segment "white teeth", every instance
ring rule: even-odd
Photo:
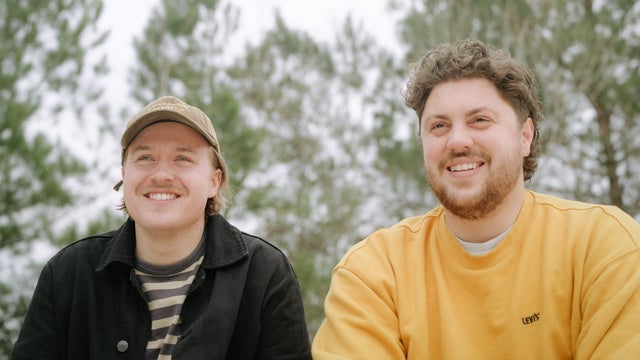
[[[175,194],[159,193],[151,193],[150,195],[149,193],[149,198],[155,200],[171,200],[176,198]]]
[[[469,163],[467,164],[462,164],[450,167],[450,170],[454,172],[459,171],[469,170],[477,168],[477,163]]]

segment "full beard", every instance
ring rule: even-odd
[[[442,164],[436,169],[426,167],[426,174],[433,192],[440,201],[442,205],[454,215],[466,220],[478,220],[483,218],[498,208],[504,201],[514,188],[517,183],[522,172],[522,158],[511,158],[506,161],[505,165],[500,168],[490,172],[489,176],[480,192],[472,196],[461,196],[446,186],[438,175],[438,171],[443,172],[448,171]],[[486,166],[490,165],[492,161],[488,157],[484,157]],[[464,156],[467,154],[461,154],[460,156]]]

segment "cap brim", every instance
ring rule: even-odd
[[[190,127],[202,135],[212,146],[217,147],[217,143],[215,139],[211,139],[207,134],[206,129],[202,129],[198,124],[186,117],[180,113],[167,110],[161,110],[146,114],[145,114],[136,119],[134,119],[124,132],[121,139],[121,144],[123,149],[126,149],[140,132],[145,128],[155,123],[165,121],[170,121],[177,122]]]

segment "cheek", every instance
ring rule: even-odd
[[[123,187],[125,194],[128,192],[134,192],[136,187],[137,187],[144,177],[144,173],[135,169],[135,168],[125,166],[122,171]]]
[[[431,139],[426,139],[422,138],[421,141],[423,157],[423,160],[427,163],[432,162],[432,160],[438,156],[438,151],[436,142],[435,142]]]
[[[135,178],[132,177],[129,173],[125,173],[123,176],[123,195],[125,199],[130,198],[135,191],[136,184]]]

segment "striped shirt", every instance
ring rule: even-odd
[[[181,310],[188,291],[194,279],[198,269],[204,258],[204,241],[202,240],[194,252],[178,263],[166,266],[158,266],[142,262],[138,258],[134,270],[141,283],[144,296],[149,308],[151,316],[151,336],[148,343],[145,356],[145,360],[166,360],[171,359],[171,353],[181,334],[180,321]]]

